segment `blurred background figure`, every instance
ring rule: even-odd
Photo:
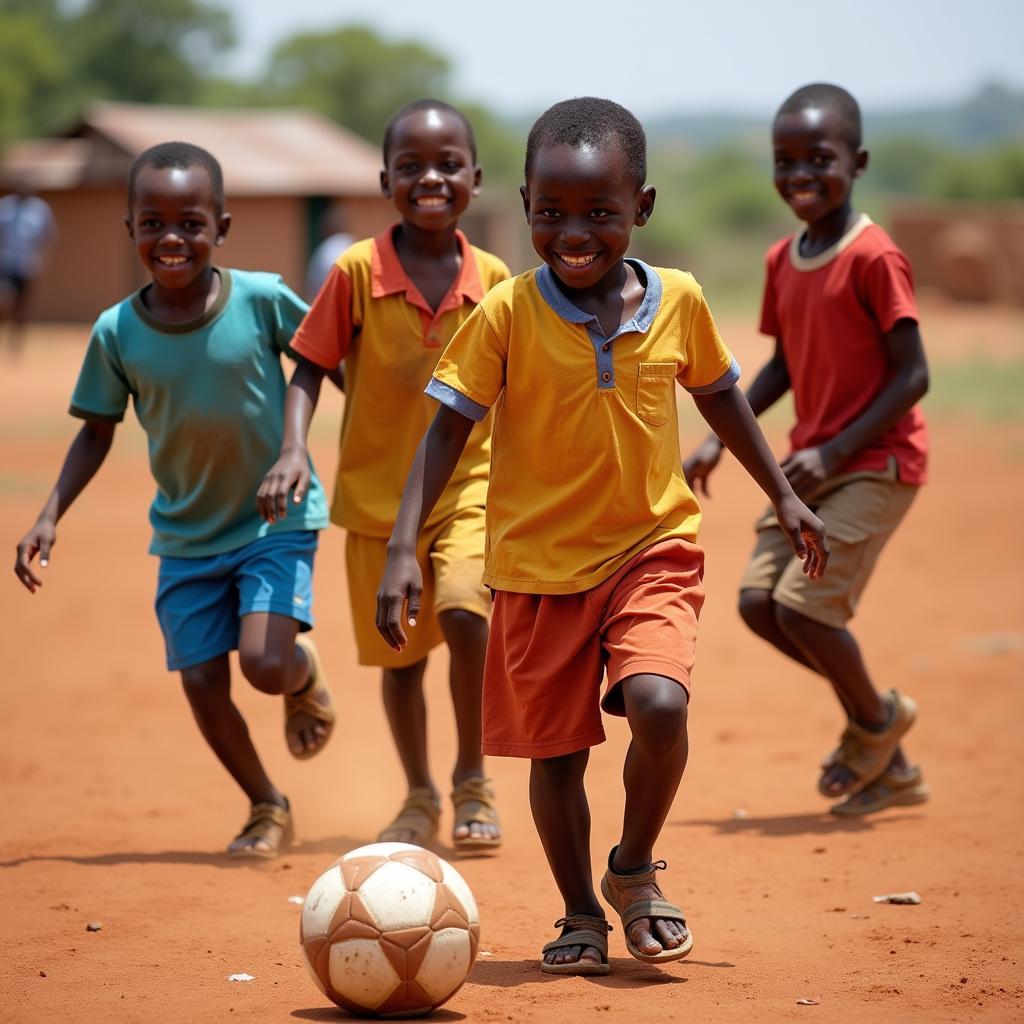
[[[27,176],[16,179],[13,192],[0,199],[0,330],[9,325],[9,342],[12,353],[17,353],[21,348],[33,282],[43,268],[48,253],[56,237],[56,225],[50,206],[35,194]]]
[[[307,300],[311,302],[319,292],[328,274],[340,256],[356,239],[348,232],[346,219],[341,209],[336,206],[330,209],[324,218],[322,228],[322,239],[311,255],[306,275],[305,290]]]

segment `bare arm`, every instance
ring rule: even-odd
[[[42,581],[32,570],[31,563],[38,553],[41,567],[47,567],[52,549],[56,541],[56,524],[96,474],[109,452],[117,423],[104,420],[87,420],[82,426],[70,446],[56,484],[34,525],[18,544],[14,571],[24,586],[32,593],[42,585]]]
[[[260,515],[269,523],[286,518],[288,494],[294,489],[294,503],[300,503],[309,487],[310,475],[307,441],[310,423],[318,401],[325,370],[316,364],[299,357],[286,394],[284,416],[284,429],[281,448],[278,459],[264,477],[256,496],[256,506]]]
[[[808,493],[833,474],[851,457],[895,424],[926,394],[929,384],[929,374],[918,325],[914,320],[900,320],[883,338],[887,354],[896,371],[892,378],[864,411],[833,438],[821,446],[793,453],[782,463],[782,467],[797,493]]]
[[[755,417],[759,416],[783,397],[790,388],[790,378],[783,352],[781,339],[776,338],[773,356],[760,370],[747,392],[747,402]],[[684,474],[691,487],[709,497],[708,478],[718,464],[725,444],[713,431],[683,463]]]
[[[740,389],[734,386],[708,395],[693,395],[696,406],[715,434],[733,454],[768,497],[775,509],[780,525],[789,538],[795,552],[803,559],[805,572],[813,578],[821,577],[828,559],[828,547],[822,523],[799,499],[774,458],[758,425],[750,405]]]
[[[408,602],[408,624],[415,625],[422,588],[422,578],[416,558],[416,546],[419,532],[442,494],[458,463],[474,425],[474,421],[442,404],[417,450],[405,487],[388,547],[387,565],[378,591],[376,625],[381,634],[393,649],[400,651],[407,641],[401,622],[402,605]]]

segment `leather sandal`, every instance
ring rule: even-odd
[[[290,753],[297,759],[306,760],[321,752],[327,745],[336,724],[336,711],[330,691],[326,683],[322,663],[315,643],[307,635],[301,634],[296,637],[295,644],[303,650],[309,662],[310,678],[306,687],[297,693],[284,695],[285,715],[285,735]],[[326,734],[314,749],[296,752],[288,741],[300,731],[294,720],[297,716],[308,716],[323,724]]]
[[[238,859],[275,859],[292,840],[294,833],[293,821],[290,808],[268,803],[255,803],[251,805],[249,818],[233,842],[242,839],[252,841],[263,840],[269,844],[269,849],[258,849],[251,846],[227,850],[228,857]]]
[[[488,779],[477,776],[465,779],[456,786],[451,794],[455,815],[452,839],[453,846],[459,850],[492,849],[499,847],[503,841],[500,832],[501,825],[495,803],[495,793]],[[474,823],[493,825],[499,829],[499,834],[495,836],[468,835],[463,837],[456,837],[454,833],[459,826],[468,826]]]
[[[840,816],[858,816],[876,812],[891,806],[908,806],[926,802],[930,796],[930,789],[919,766],[914,766],[905,772],[899,772],[889,769],[878,779],[857,793],[830,808],[831,813]]]
[[[634,958],[649,963],[660,963],[682,959],[692,951],[694,936],[687,926],[685,915],[681,908],[666,901],[656,879],[656,872],[668,866],[664,860],[654,862],[638,872],[623,874],[613,870],[612,863],[617,847],[609,853],[608,868],[601,880],[601,891],[607,901],[619,916],[623,927],[627,949]],[[673,948],[664,948],[657,954],[645,954],[632,942],[629,929],[634,922],[642,918],[678,920],[687,930],[687,935],[680,946]]]
[[[432,790],[427,788],[414,788],[409,793],[395,819],[379,832],[378,842],[402,841],[426,847],[437,835],[440,812],[440,804]],[[409,831],[413,837],[405,840],[394,840],[386,838],[387,834],[396,831]]]
[[[608,951],[608,934],[613,927],[604,917],[582,914],[576,914],[561,918],[555,922],[554,927],[564,929],[563,934],[543,946],[540,964],[541,971],[548,974],[586,976],[603,976],[609,974]],[[578,946],[581,955],[586,946],[596,948],[601,956],[601,963],[580,960],[559,964],[546,963],[544,956],[549,952]]]
[[[868,730],[855,721],[849,721],[841,737],[839,746],[822,765],[824,771],[818,782],[818,789],[823,796],[832,799],[858,792],[880,778],[885,771],[903,737],[915,722],[917,714],[917,705],[912,699],[891,688],[882,698],[889,711],[889,719],[885,729],[878,731]],[[828,788],[823,781],[829,769],[837,764],[846,767],[854,777],[847,785],[839,789]]]

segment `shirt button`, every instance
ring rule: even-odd
[[[610,382],[611,378],[611,373],[605,370],[601,375],[602,382],[606,383]]]
[[[609,343],[605,343],[602,347],[602,351],[607,353],[610,349],[610,345]]]

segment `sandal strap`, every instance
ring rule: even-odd
[[[901,695],[894,689],[884,696],[891,712],[888,726],[882,731],[868,730],[853,720],[849,721],[842,735],[839,747],[834,756],[835,762],[847,768],[861,780],[877,778],[885,768],[900,739],[913,722],[916,715],[916,704],[910,699]]]
[[[454,787],[451,797],[455,810],[457,824],[468,824],[472,822],[500,826],[495,800],[495,793],[488,778],[474,776],[464,780]]]
[[[309,662],[310,679],[305,688],[297,693],[284,695],[286,717],[298,713],[304,713],[325,724],[333,724],[336,719],[336,711],[330,691],[321,678],[321,670],[318,654],[312,643],[299,636],[296,640],[296,645],[302,648]],[[326,702],[321,702],[314,698],[319,694],[326,694]]]
[[[627,906],[620,914],[623,927],[628,929],[630,925],[640,918],[656,918],[676,920],[681,921],[685,926],[686,922],[685,915],[681,908],[663,899],[656,899],[652,900],[639,900]]]
[[[418,833],[423,832],[423,818],[427,819],[430,831],[436,830],[440,817],[440,806],[430,789],[414,789],[407,796],[394,820],[381,831],[388,832],[395,830],[407,829]]]
[[[555,927],[569,927],[569,931],[544,945],[542,954],[561,949],[576,947],[593,947],[602,955],[602,962],[607,962],[608,946],[608,932],[612,930],[612,926],[605,918],[592,915],[579,914],[561,918],[555,922]]]
[[[249,838],[263,838],[275,827],[283,830],[287,828],[291,816],[290,810],[271,803],[257,803],[251,805],[250,815],[236,839]]]

